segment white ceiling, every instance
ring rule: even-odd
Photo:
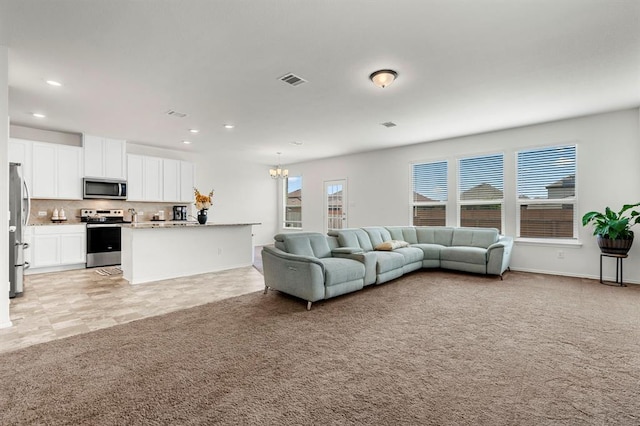
[[[7,3],[9,28],[9,106],[12,123],[55,130],[91,133],[146,144],[268,164],[276,162],[278,150],[286,163],[428,141],[637,106],[640,105],[640,0],[297,0],[55,0],[11,0]],[[376,88],[368,79],[369,73],[382,68],[393,68],[400,75],[395,83],[385,89]],[[291,71],[309,82],[293,88],[278,78]],[[186,118],[171,117],[164,113],[171,109],[189,114]],[[56,89],[44,83],[48,79],[60,80],[65,86]],[[48,118],[37,120],[30,114],[42,111]],[[394,121],[398,127],[385,128],[380,123]],[[225,123],[237,125],[232,131],[222,127]],[[189,128],[201,129],[198,135],[189,134]],[[188,146],[180,142],[186,138],[194,142]]]

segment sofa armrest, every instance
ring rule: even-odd
[[[294,255],[273,247],[265,246],[262,251],[263,269],[264,274],[265,286],[274,289],[299,297],[310,302],[314,302],[325,298],[325,272],[324,265],[316,258],[308,256]]]
[[[375,252],[365,252],[359,248],[344,248],[342,249],[336,249],[332,250],[333,257],[346,258],[359,261],[364,264],[365,269],[364,286],[375,283],[376,279],[376,268],[377,258]]]
[[[510,263],[511,253],[513,245],[513,238],[508,236],[500,236],[499,241],[491,245],[487,249],[487,274],[500,275],[509,267]]]

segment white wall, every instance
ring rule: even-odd
[[[8,136],[9,132],[8,125],[8,48],[3,44],[4,38],[0,36],[0,176],[4,176],[0,181],[0,222],[5,224],[0,233],[0,259],[4,259],[0,264],[0,328],[9,327],[11,324],[9,313],[9,286],[8,282],[9,278],[8,260],[9,256],[8,249],[8,211],[9,207],[8,196]],[[0,17],[0,27],[2,27],[2,20]]]
[[[276,224],[278,200],[277,193],[277,182],[269,177],[267,166],[248,163],[239,163],[216,158],[201,158],[196,162],[197,172],[197,188],[203,193],[215,190],[212,207],[209,211],[209,220],[214,222],[239,223],[256,222],[261,224],[253,226],[254,241],[255,245],[273,244],[273,235],[277,233]]]
[[[505,234],[516,235],[515,166],[515,152],[520,149],[541,146],[576,143],[578,147],[577,193],[578,199],[578,217],[591,210],[603,211],[606,205],[618,210],[623,204],[640,202],[640,148],[639,109],[627,110],[464,137],[304,163],[288,165],[291,176],[303,175],[303,230],[324,232],[323,181],[346,178],[348,182],[349,227],[379,225],[401,225],[410,223],[410,162],[449,159],[450,176],[448,225],[456,225],[455,188],[456,159],[467,155],[505,152]],[[513,252],[512,269],[594,278],[599,276],[599,251],[591,229],[579,226],[579,245],[527,244],[517,242]],[[624,281],[640,283],[640,240],[633,247],[624,265]],[[612,259],[605,259],[605,277],[614,278],[615,264]],[[564,251],[564,259],[558,259],[558,250]],[[278,202],[278,218],[283,214]],[[636,229],[640,237],[640,225]]]

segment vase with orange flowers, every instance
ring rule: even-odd
[[[205,224],[207,220],[207,210],[211,207],[212,203],[212,199],[214,192],[212,189],[208,195],[201,194],[197,188],[194,188],[195,200],[195,205],[198,212],[197,219],[200,224]]]

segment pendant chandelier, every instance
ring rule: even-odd
[[[280,164],[280,158],[281,152],[278,152],[278,165],[271,168],[269,170],[270,177],[274,179],[284,179],[288,178],[288,171],[287,169],[283,169]]]

